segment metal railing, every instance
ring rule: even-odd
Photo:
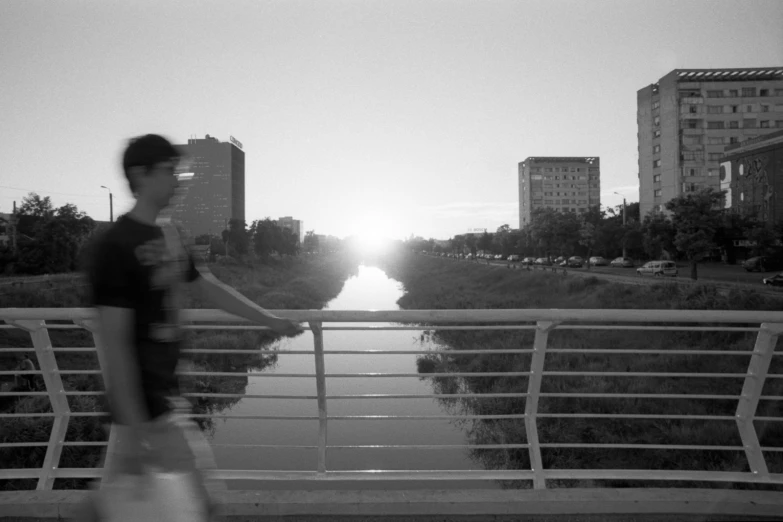
[[[315,374],[276,374],[269,372],[182,372],[183,376],[242,376],[316,379],[316,396],[252,395],[256,398],[317,400],[317,417],[205,414],[201,417],[271,419],[310,419],[318,421],[317,446],[317,460],[312,471],[246,470],[216,470],[213,475],[221,479],[346,481],[387,480],[529,480],[536,489],[546,488],[548,479],[724,482],[767,484],[783,484],[783,474],[769,472],[764,452],[783,452],[783,447],[762,447],[753,421],[780,422],[783,418],[757,416],[759,401],[782,401],[783,397],[761,395],[766,381],[783,378],[783,374],[768,373],[783,326],[783,314],[777,312],[674,310],[423,310],[401,311],[274,311],[278,315],[309,324],[314,340],[314,351],[290,350],[273,352],[279,355],[306,354],[315,356]],[[327,464],[327,450],[342,447],[328,445],[328,429],[330,420],[443,418],[439,416],[391,415],[329,416],[328,401],[352,398],[394,399],[402,400],[420,397],[479,398],[525,398],[524,412],[500,415],[456,415],[464,418],[524,419],[525,443],[491,444],[494,449],[527,448],[531,469],[507,470],[371,470],[331,471]],[[0,414],[0,419],[15,417],[54,417],[48,442],[15,441],[0,444],[0,448],[47,446],[41,468],[23,469],[0,469],[0,479],[37,479],[37,490],[51,489],[55,478],[100,478],[101,468],[59,468],[63,447],[82,445],[102,446],[114,444],[112,435],[107,442],[65,442],[69,419],[81,416],[103,416],[106,412],[73,412],[68,404],[68,396],[95,395],[103,392],[65,391],[62,375],[100,374],[99,370],[59,370],[54,353],[73,351],[95,351],[101,363],[102,347],[93,309],[6,309],[0,309],[0,328],[16,328],[28,331],[34,348],[0,348],[0,352],[34,352],[41,370],[33,372],[0,371],[0,375],[30,374],[42,376],[46,392],[1,392],[2,397],[28,395],[48,396],[53,412]],[[626,444],[548,443],[539,441],[538,420],[546,418],[619,419],[695,419],[732,421],[735,425],[743,446],[655,444]],[[701,471],[646,469],[548,469],[543,466],[542,448],[725,450],[745,452],[750,471]],[[535,336],[531,346],[499,350],[326,350],[329,330],[492,330],[497,331],[532,330]],[[327,373],[324,355],[411,354],[531,354],[529,371],[424,373]],[[756,333],[753,350],[682,350],[591,348],[567,349],[550,347],[549,336],[554,330],[620,330],[640,332],[661,331]],[[748,366],[735,373],[578,371],[547,371],[546,354],[581,352],[592,354],[661,354],[705,357],[748,356]],[[383,378],[483,377],[497,376],[527,378],[527,390],[523,393],[468,393],[422,395],[388,394],[328,395],[328,379],[352,377]],[[739,379],[743,384],[741,394],[593,393],[542,393],[542,383],[548,379],[562,376],[708,379]],[[627,413],[539,412],[540,398],[584,398],[737,400],[734,415],[696,415]],[[185,328],[199,330],[264,330],[219,310],[184,310],[182,316]],[[53,329],[85,329],[92,332],[95,348],[53,348],[49,333]],[[190,393],[190,397],[242,398],[244,394],[208,394]],[[183,350],[192,353],[248,353],[244,350]],[[53,324],[46,321],[72,321],[68,324]],[[377,445],[352,447],[401,447]],[[294,447],[265,445],[278,448]]]

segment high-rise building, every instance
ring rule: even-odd
[[[677,69],[637,92],[637,108],[640,208],[642,218],[653,209],[663,211],[665,203],[682,194],[708,187],[720,189],[719,164],[726,145],[737,143],[783,128],[783,67],[743,69]]]
[[[297,238],[300,245],[302,244],[303,240],[303,222],[300,220],[296,220],[289,216],[285,217],[279,218],[277,222],[278,226],[291,230]]]
[[[187,169],[194,175],[188,182],[182,197],[173,211],[173,219],[191,238],[204,234],[219,235],[227,226],[229,219],[245,220],[245,155],[240,143],[232,137],[230,142],[223,142],[207,134],[204,139],[189,139],[187,145],[178,145],[188,163]]]
[[[582,212],[593,206],[600,205],[600,157],[529,157],[518,165],[519,193],[519,227],[521,228],[530,223],[532,210],[544,207],[551,208],[564,212]]]
[[[783,220],[783,197],[778,197],[783,191],[783,128],[775,132],[728,147],[720,165],[720,189],[724,191],[724,207],[731,212],[754,218],[771,227]]]

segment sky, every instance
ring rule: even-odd
[[[609,207],[638,200],[636,124],[636,92],[676,68],[783,67],[783,2],[776,0],[603,1],[329,0],[252,1],[240,0],[79,0],[60,2],[36,0],[0,0],[0,212],[8,212],[31,191],[51,198],[55,206],[72,203],[98,221],[109,219],[108,186],[114,196],[115,217],[134,205],[119,163],[127,139],[146,133],[162,134],[178,145],[207,134],[227,142],[231,135],[242,143],[246,156],[246,221],[291,216],[304,222],[304,229],[340,237],[357,234],[402,238],[412,235],[442,239],[477,228],[518,227],[518,163],[531,156],[599,156],[601,161],[601,204]]]

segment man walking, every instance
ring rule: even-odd
[[[180,398],[175,370],[180,356],[182,333],[178,318],[183,287],[188,282],[207,301],[228,312],[267,327],[283,335],[294,335],[303,331],[299,325],[287,319],[276,317],[218,280],[203,266],[197,267],[191,255],[186,251],[175,227],[169,223],[160,223],[160,215],[170,203],[178,187],[177,168],[181,159],[179,151],[166,139],[158,135],[149,134],[131,140],[123,154],[123,170],[136,201],[134,207],[114,223],[98,241],[88,274],[92,289],[93,304],[97,309],[104,364],[103,373],[110,413],[117,440],[104,480],[109,484],[119,476],[142,473],[144,460],[167,472],[185,472],[197,477],[197,488],[208,504],[208,489],[200,473],[200,464],[213,465],[208,445],[195,424],[179,414],[187,411],[187,401]],[[100,501],[90,514],[82,515],[84,520],[100,520]]]

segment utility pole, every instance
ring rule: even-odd
[[[101,186],[101,188],[107,189],[109,191],[110,211],[110,222],[114,223],[113,222],[113,197],[112,193],[109,188],[105,186]]]

